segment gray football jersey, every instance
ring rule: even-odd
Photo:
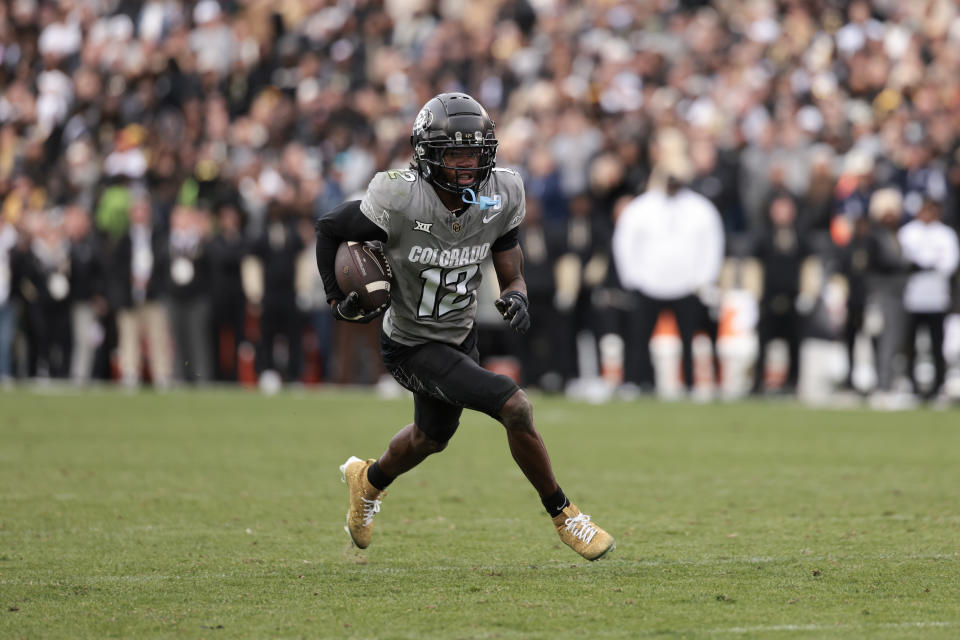
[[[495,241],[523,221],[525,214],[525,199],[522,179],[514,170],[495,168],[486,184],[477,193],[477,200],[488,205],[472,204],[458,217],[448,210],[429,183],[423,180],[415,170],[405,169],[378,173],[371,181],[361,205],[362,213],[387,233],[388,239],[384,248],[394,274],[390,307],[384,315],[383,326],[385,334],[401,344],[414,345],[432,341],[459,344],[467,337],[475,322],[476,308],[476,293],[481,281],[481,263],[489,257]]]

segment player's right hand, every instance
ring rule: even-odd
[[[499,299],[495,301],[495,306],[514,331],[521,335],[525,334],[530,326],[530,317],[527,297],[522,293],[518,291],[509,291]]]
[[[352,291],[344,299],[339,301],[333,305],[334,316],[339,320],[355,323],[368,323],[384,313],[390,305],[389,300],[384,304],[370,312],[365,313],[359,304],[359,295],[356,291]]]

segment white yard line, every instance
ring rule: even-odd
[[[947,621],[917,621],[911,622],[864,624],[847,624],[839,623],[834,625],[818,624],[792,625],[766,625],[741,627],[717,628],[705,631],[710,634],[743,634],[806,631],[821,631],[838,630],[849,631],[853,630],[890,629],[939,628],[958,627],[960,623]]]

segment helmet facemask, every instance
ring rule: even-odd
[[[465,189],[479,190],[488,180],[496,159],[497,140],[482,140],[479,144],[467,143],[444,140],[421,142],[415,150],[417,163],[424,176],[433,184],[445,191],[460,195]],[[475,164],[466,159],[471,157],[476,158]]]

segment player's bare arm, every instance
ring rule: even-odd
[[[529,307],[526,292],[526,286],[523,276],[523,255],[519,243],[511,248],[491,254],[501,291],[501,296],[495,303],[498,310],[504,318],[517,333],[524,334],[529,329],[530,323]]]
[[[512,291],[518,291],[526,295],[527,291],[525,282],[523,278],[523,255],[519,244],[507,250],[493,253],[492,258],[502,294]]]

